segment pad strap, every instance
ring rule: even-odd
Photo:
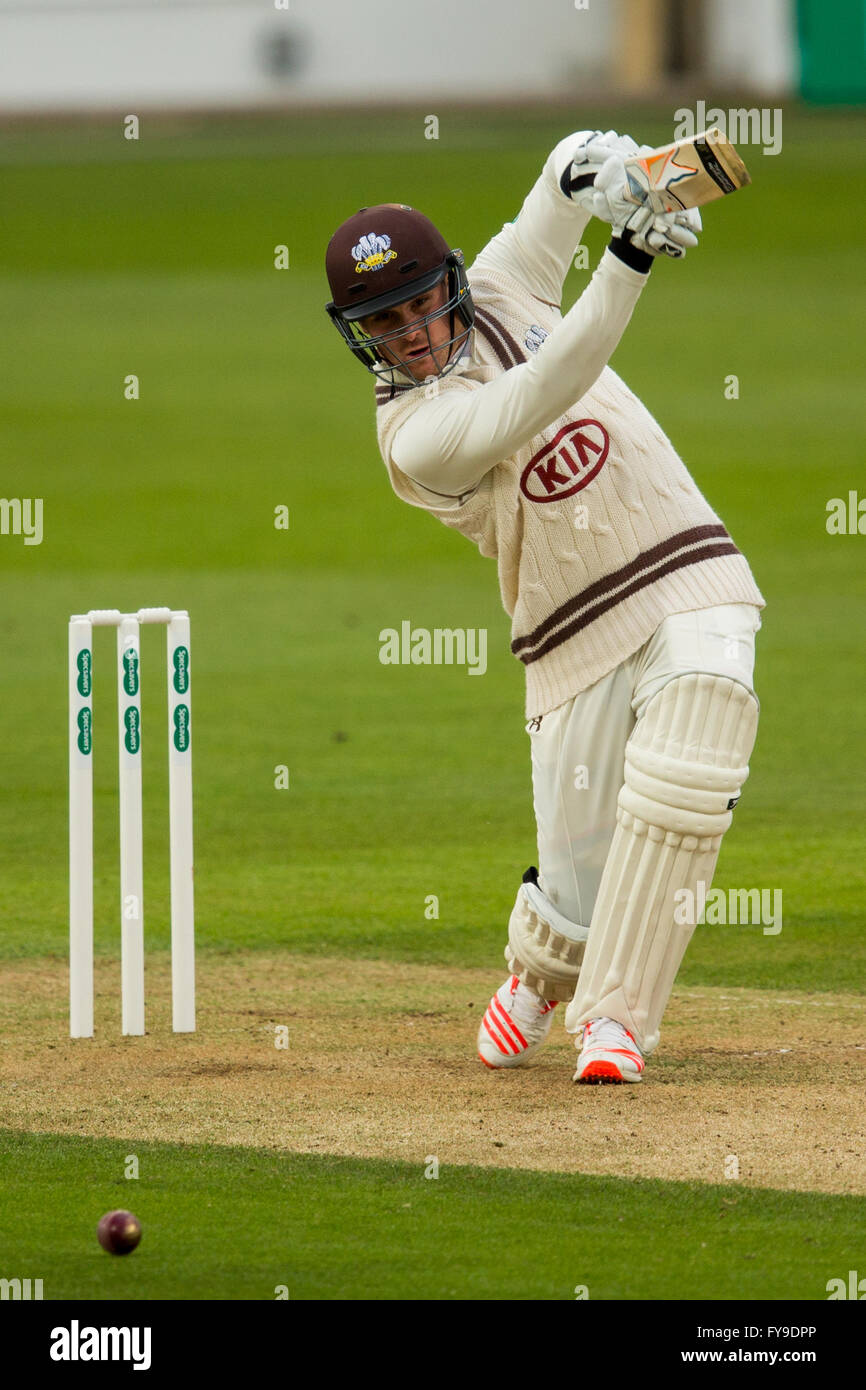
[[[505,956],[509,969],[529,988],[547,1001],[568,1001],[573,997],[588,934],[588,928],[571,922],[549,900],[538,885],[536,871],[532,869],[527,872],[521,885],[510,918]]]

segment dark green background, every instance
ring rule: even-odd
[[[0,537],[5,602],[0,620],[0,693],[7,735],[2,752],[2,952],[14,954],[65,950],[65,621],[71,610],[167,603],[192,612],[199,949],[284,945],[318,949],[324,935],[335,951],[495,964],[516,880],[535,854],[520,667],[512,660],[493,567],[461,537],[394,498],[375,447],[371,382],[344,349],[324,315],[323,245],[338,222],[362,203],[397,198],[422,206],[471,257],[519,204],[553,142],[591,117],[576,112],[441,115],[439,142],[427,141],[415,113],[381,120],[372,136],[336,116],[143,125],[138,144],[101,125],[1,138],[5,199],[0,378],[5,496],[43,496],[46,536],[40,548]],[[859,989],[863,967],[864,537],[827,535],[825,505],[863,480],[861,342],[864,233],[849,194],[863,161],[862,118],[786,111],[781,156],[745,150],[754,185],[705,211],[703,244],[681,264],[658,264],[613,364],[653,410],[750,561],[768,602],[756,668],[763,713],[750,781],[723,848],[719,884],[783,889],[783,933],[708,927],[696,933],[683,980]],[[162,634],[146,633],[143,667],[148,871],[145,914],[153,942],[166,940]],[[115,949],[116,829],[111,635],[96,633],[99,948]],[[380,665],[378,632],[407,618],[417,625],[489,628],[489,673]],[[610,112],[594,119],[660,142],[670,126],[661,113]],[[440,922],[424,923],[423,898],[440,894]],[[290,767],[291,791],[274,791],[274,767]],[[141,399],[124,401],[124,377],[139,375]],[[289,245],[290,270],[272,268],[276,244]],[[290,531],[274,530],[274,507],[290,507]],[[578,295],[588,274],[571,271],[565,300]],[[724,380],[737,374],[740,400],[725,400]],[[605,242],[600,225],[588,237],[593,261]]]
[[[493,567],[458,536],[393,497],[375,447],[372,383],[349,357],[324,315],[323,247],[339,221],[362,205],[392,199],[421,206],[471,258],[517,207],[550,149],[568,129],[610,125],[656,144],[671,138],[670,112],[571,111],[440,114],[440,141],[424,141],[422,117],[401,111],[362,128],[335,116],[144,123],[136,145],[114,124],[0,132],[3,184],[0,373],[3,495],[45,498],[45,541],[37,548],[0,536],[0,787],[0,956],[62,958],[66,951],[66,618],[89,607],[170,604],[191,611],[198,952],[292,949],[488,967],[498,984],[506,913],[535,846],[520,666],[512,660]],[[862,487],[864,231],[856,197],[864,167],[863,117],[788,110],[780,156],[745,150],[754,186],[706,211],[703,244],[681,264],[658,264],[613,363],[665,428],[752,565],[768,602],[756,668],[763,713],[750,779],[721,856],[718,885],[783,889],[784,929],[699,928],[679,981],[818,991],[863,989],[864,537],[826,534],[826,501]],[[292,1296],[567,1297],[588,1268],[598,1297],[824,1297],[825,1278],[854,1266],[860,1202],[746,1190],[730,1213],[715,1189],[468,1170],[452,1176],[454,1204],[435,1208],[444,1190],[395,1166],[151,1147],[154,1179],[136,1191],[148,1239],[126,1265],[103,1258],[93,1239],[93,1214],[124,1202],[117,1145],[8,1135],[2,1144],[3,1249],[34,1277],[46,1269],[64,1295],[268,1297],[274,1229],[292,1229]],[[163,633],[145,630],[143,657],[147,939],[156,950],[168,945]],[[97,951],[118,954],[116,752],[112,634],[96,639]],[[421,627],[488,627],[489,671],[380,665],[378,632],[406,619]],[[549,1262],[545,1222],[513,1239],[521,1214],[597,1211]],[[291,1212],[292,1184],[305,1184],[302,1225]],[[123,400],[126,374],[140,376],[141,400]],[[289,245],[290,270],[272,268],[276,244]],[[290,507],[290,531],[274,530],[274,507]],[[588,280],[573,270],[565,288],[569,304]],[[403,1210],[410,1176],[424,1214]],[[439,895],[440,920],[424,920],[424,898]],[[274,790],[275,767],[290,767],[290,791]],[[606,1237],[608,1261],[578,1257]],[[739,400],[724,399],[727,375],[739,377]],[[593,226],[588,238],[594,262],[605,236]],[[665,1231],[650,1269],[645,1251]]]

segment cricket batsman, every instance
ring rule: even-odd
[[[480,1059],[491,1069],[524,1065],[544,1043],[559,1003],[578,1047],[576,1082],[637,1082],[659,1041],[661,1020],[695,923],[693,905],[711,884],[720,848],[749,770],[759,711],[753,687],[754,643],[764,602],[744,557],[655,419],[608,364],[660,256],[678,259],[697,245],[701,222],[696,209],[658,214],[627,199],[625,158],[649,149],[611,131],[570,134],[554,148],[516,218],[493,237],[470,266],[423,214],[399,203],[365,208],[340,225],[327,247],[328,313],[350,351],[374,375],[379,447],[396,495],[459,531],[497,562],[501,598],[512,623],[511,650],[524,667],[539,866],[524,873],[507,928],[508,977],[491,999],[477,1035]],[[585,290],[564,317],[560,309],[563,282],[585,227],[593,215],[611,226],[611,238]],[[653,352],[673,329],[657,299]]]

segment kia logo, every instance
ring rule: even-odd
[[[587,418],[568,425],[558,432],[554,439],[532,458],[523,471],[520,482],[521,491],[528,500],[539,503],[554,502],[572,495],[587,486],[598,474],[607,458],[609,447],[609,434],[599,421]]]

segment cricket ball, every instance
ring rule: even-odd
[[[122,1255],[129,1253],[137,1247],[141,1238],[141,1225],[136,1216],[129,1211],[116,1210],[106,1213],[99,1222],[97,1232],[99,1243],[108,1253]]]

